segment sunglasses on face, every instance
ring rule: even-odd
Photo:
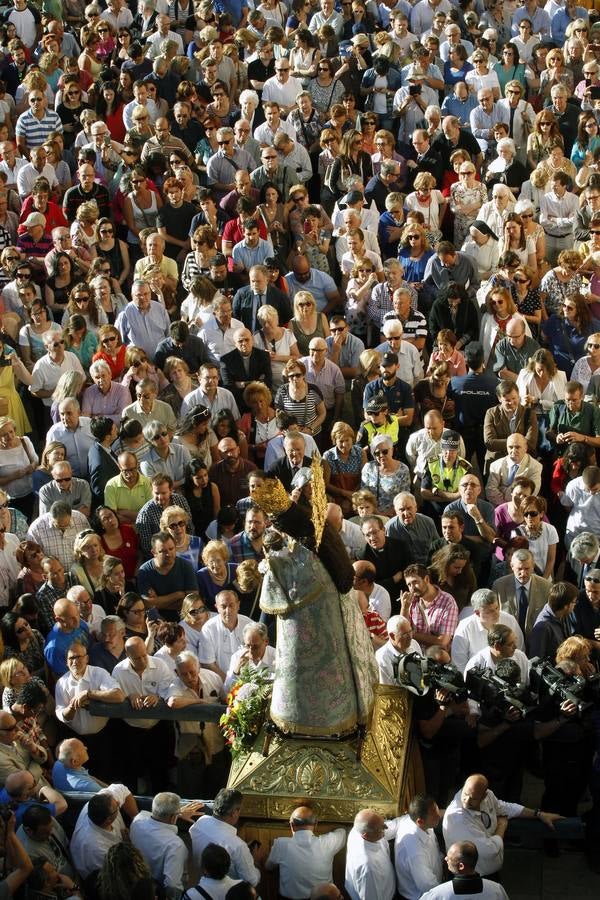
[[[536,517],[540,515],[538,511],[530,510],[527,511],[523,513],[524,517]]]
[[[585,581],[588,581],[595,584],[600,584],[600,578],[596,577],[591,577],[586,575],[584,578]]]

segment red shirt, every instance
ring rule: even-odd
[[[232,246],[238,243],[244,238],[243,228],[239,217],[227,222],[223,228],[222,242],[231,242]],[[256,219],[259,224],[259,233],[260,237],[266,240],[268,237],[267,229],[263,217],[256,213]],[[228,257],[228,267],[229,271],[233,271],[233,261],[232,257]]]
[[[53,228],[58,227],[68,227],[68,223],[64,215],[61,207],[56,203],[49,200],[47,206],[46,212],[42,214],[46,217],[45,234],[51,234]],[[18,226],[18,234],[23,234],[26,230],[24,222],[29,214],[37,211],[33,205],[33,198],[30,194],[22,204],[20,219],[20,223]]]
[[[387,635],[387,629],[385,621],[382,618],[376,611],[369,609],[363,614],[366,627],[372,636],[383,637]]]
[[[108,364],[111,370],[111,378],[114,380],[118,379],[122,374],[125,368],[125,361],[126,345],[122,344],[119,348],[116,359],[115,360],[109,355],[100,350],[93,355],[93,361],[102,360]]]
[[[121,523],[119,527],[123,540],[121,546],[116,549],[111,548],[105,543],[104,536],[101,536],[101,542],[107,554],[115,557],[122,561],[126,579],[130,580],[134,578],[136,569],[138,550],[138,538],[134,528],[130,524]]]

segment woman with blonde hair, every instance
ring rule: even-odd
[[[11,505],[21,510],[29,519],[32,515],[34,497],[33,492],[33,480],[32,476],[38,464],[38,457],[33,445],[28,437],[21,433],[24,422],[20,429],[14,419],[8,416],[0,416],[0,487],[9,495]]]
[[[318,312],[315,297],[308,291],[301,290],[295,294],[293,302],[294,315],[288,324],[288,328],[292,331],[297,343],[300,355],[308,356],[310,341],[316,337],[327,338],[330,333],[328,320],[325,314]]]
[[[352,509],[352,497],[360,483],[362,470],[367,461],[367,451],[356,443],[356,433],[348,423],[339,420],[331,428],[331,440],[334,445],[323,454],[323,458],[329,463],[331,472],[327,487],[328,493],[341,508],[344,515],[348,515]]]
[[[349,273],[349,278],[346,290],[346,321],[352,333],[366,342],[368,333],[368,304],[371,298],[373,288],[379,283],[374,264],[370,259],[363,257],[357,257]],[[386,259],[386,268],[390,261]]]
[[[204,544],[199,536],[190,534],[190,528],[191,518],[187,511],[178,505],[172,505],[165,508],[162,513],[159,524],[160,530],[167,532],[173,537],[177,556],[181,557],[191,563],[196,571],[200,566],[200,553]]]
[[[82,249],[88,252],[95,253],[95,245],[97,242],[96,224],[99,218],[99,208],[95,200],[90,200],[80,204],[76,211],[75,216],[76,221],[72,223],[70,230],[73,246],[77,249]]]
[[[283,369],[285,364],[291,358],[298,358],[300,354],[295,336],[292,330],[279,325],[279,315],[274,306],[267,304],[260,307],[257,313],[257,319],[260,326],[254,336],[254,346],[268,352],[271,358],[272,378],[272,383],[275,390],[281,386]]]
[[[447,199],[443,195],[436,187],[437,182],[435,177],[428,172],[419,172],[414,181],[414,191],[405,197],[405,209],[422,212],[425,222],[424,228],[430,242],[434,245],[441,239],[441,226],[448,203]]]
[[[105,552],[99,535],[91,529],[86,529],[76,536],[74,544],[74,561],[71,567],[71,575],[73,579],[73,584],[79,584],[86,588],[92,597],[96,590],[100,590],[103,571],[103,563]]]
[[[185,634],[187,641],[187,649],[201,657],[201,650],[204,650],[202,637],[201,633],[204,626],[209,620],[211,614],[200,592],[192,592],[184,597],[181,608],[181,617],[179,624],[182,628]]]
[[[86,384],[86,377],[79,372],[75,371],[67,371],[62,374],[59,379],[52,395],[51,416],[53,423],[59,422],[60,418],[58,409],[61,402],[66,399],[75,399],[79,402],[81,402],[83,391]]]
[[[461,159],[458,169],[458,181],[450,186],[450,208],[454,216],[454,245],[459,248],[468,235],[470,225],[475,221],[480,208],[487,200],[487,190],[481,182],[476,180],[476,167],[467,156],[467,160]],[[455,156],[461,151],[456,151],[452,154],[451,162]]]
[[[255,381],[248,384],[244,391],[243,398],[244,402],[250,411],[245,413],[239,421],[239,427],[247,440],[249,457],[258,467],[263,467],[266,449],[268,442],[279,434],[272,394],[270,389],[262,382]],[[281,378],[278,387],[282,382]]]
[[[401,237],[401,245],[398,257],[404,271],[404,278],[415,290],[420,291],[423,285],[425,269],[429,258],[434,255],[424,226],[411,222],[406,224]]]
[[[201,557],[204,564],[197,572],[198,584],[200,592],[205,598],[211,610],[214,610],[216,595],[223,590],[235,590],[235,582],[236,564],[230,562],[231,554],[227,544],[220,540],[210,540],[205,546],[202,551]]]

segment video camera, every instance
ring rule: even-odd
[[[523,718],[527,717],[538,709],[538,701],[528,686],[520,682],[520,669],[517,663],[511,659],[501,660],[494,672],[488,667],[476,667],[468,671],[466,675],[466,685],[469,697],[477,702],[487,710],[494,710],[504,716],[511,707],[517,709]]]
[[[541,659],[537,657],[531,660],[530,677],[532,686],[538,695],[541,702],[552,698],[559,707],[565,701],[575,703],[579,716],[592,707],[598,701],[600,694],[600,675],[595,675],[588,678],[568,673],[548,659]]]
[[[467,692],[462,674],[454,665],[442,663],[428,657],[424,657],[416,653],[409,653],[400,658],[396,675],[397,683],[411,692],[420,696],[427,694],[431,689],[443,691],[449,694],[455,703],[463,703],[467,698]]]

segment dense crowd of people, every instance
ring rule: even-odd
[[[108,898],[255,898],[264,871],[276,871],[281,898],[336,898],[332,857],[346,845],[346,892],[354,900],[506,894],[498,884],[507,820],[538,819],[552,853],[560,830],[586,806],[587,846],[600,835],[598,677],[600,658],[600,108],[600,19],[590,2],[517,0],[262,0],[161,0],[43,3],[14,0],[0,20],[0,683],[0,820],[6,859],[0,895]],[[300,805],[290,817],[291,836],[263,849],[236,836],[243,797],[225,787],[232,758],[218,724],[202,720],[202,703],[222,704],[244,672],[275,672],[276,623],[259,606],[267,515],[257,501],[266,478],[278,478],[294,503],[310,511],[315,459],[324,477],[328,526],[340,535],[354,569],[354,591],[384,683],[412,691],[412,722],[426,786],[393,823],[365,808],[350,830],[315,836],[316,810]],[[538,810],[520,805],[526,772],[543,780]],[[80,812],[62,794],[74,789],[91,795]],[[138,794],[152,795],[152,811],[137,809]],[[203,815],[196,799],[215,799],[211,815]]]

